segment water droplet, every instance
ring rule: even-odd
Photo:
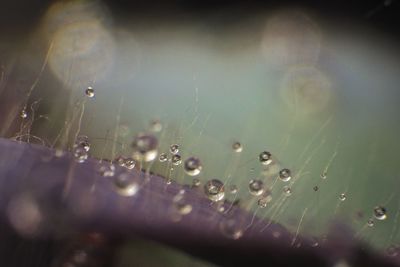
[[[88,137],[84,135],[81,135],[77,137],[74,145],[78,147],[82,147],[83,148],[87,151],[91,150],[90,149],[90,144],[89,139]]]
[[[267,207],[268,203],[272,201],[272,199],[271,195],[266,195],[268,196],[264,196],[257,201],[259,202],[257,202],[259,207],[262,208],[263,208]]]
[[[227,237],[236,240],[242,237],[243,235],[243,231],[241,226],[239,222],[233,218],[225,219],[220,222],[220,228],[221,232]]]
[[[201,181],[199,179],[195,178],[192,180],[192,187],[199,187],[201,185]]]
[[[291,172],[290,170],[285,168],[285,169],[280,170],[279,175],[279,177],[282,181],[287,182],[291,179]]]
[[[261,195],[264,192],[263,183],[261,180],[256,180],[254,179],[249,182],[249,190],[252,195],[257,196]]]
[[[386,250],[386,255],[390,257],[396,257],[398,255],[399,251],[399,247],[394,245],[390,245]]]
[[[132,158],[126,158],[124,161],[124,166],[128,169],[130,170],[134,168],[136,164],[136,161]]]
[[[182,160],[180,155],[178,154],[175,155],[174,154],[171,160],[172,164],[177,166],[181,164]]]
[[[320,176],[322,179],[326,179],[327,177],[327,172],[323,171],[325,172],[322,172]]]
[[[271,153],[267,151],[264,151],[260,153],[259,157],[259,161],[264,165],[270,165],[268,164],[272,163],[272,155]]]
[[[134,139],[132,145],[132,147],[134,151],[133,155],[134,159],[141,161],[143,160],[147,162],[152,161],[157,157],[157,153],[158,141],[156,137],[150,134],[138,134]]]
[[[284,186],[283,189],[283,191],[286,196],[290,196],[292,193],[292,191],[290,187],[288,186]]]
[[[340,202],[341,201],[345,201],[346,200],[346,196],[345,193],[341,193],[339,197]]]
[[[208,180],[204,187],[205,193],[206,195],[210,200],[215,202],[223,199],[225,194],[224,191],[224,185],[221,181],[216,179]]]
[[[318,186],[314,186],[313,189],[314,191],[318,191],[319,189],[319,187]]]
[[[88,153],[84,148],[80,147],[75,147],[73,150],[73,155],[75,159],[78,163],[82,163],[86,161],[88,158]]]
[[[28,114],[26,110],[24,109],[23,109],[20,114],[20,116],[22,119],[26,119],[28,116]]]
[[[106,177],[110,177],[114,176],[115,172],[115,166],[113,164],[107,163],[101,163],[101,164],[98,168],[98,172],[101,176]]]
[[[184,161],[184,169],[187,174],[191,176],[195,176],[201,173],[202,167],[201,163],[199,159],[194,157],[190,157]]]
[[[368,219],[367,224],[369,227],[373,227],[374,225],[374,220],[372,219]]]
[[[119,156],[113,161],[116,162],[117,165],[123,167],[125,166],[125,159],[126,161],[125,157],[121,156]]]
[[[170,185],[172,183],[172,179],[171,178],[167,178],[165,181],[167,185]]]
[[[136,181],[134,174],[127,172],[126,173],[122,173],[116,177],[115,176],[114,182],[114,186],[118,194],[122,195],[123,196],[131,196],[135,195],[138,191],[140,187],[138,183]]]
[[[160,132],[162,129],[162,125],[160,121],[158,120],[154,120],[150,122],[150,130],[153,132]]]
[[[385,220],[387,218],[386,209],[384,207],[380,206],[376,206],[374,209],[374,217],[379,220]]]
[[[93,88],[89,86],[85,91],[86,96],[90,98],[93,98],[95,95],[94,90]]]
[[[190,213],[191,213],[192,209],[192,205],[191,205],[187,203],[186,194],[184,190],[181,190],[178,194],[174,196],[173,201],[174,206],[177,211],[182,215],[186,215]]]
[[[159,156],[159,161],[162,162],[166,162],[168,159],[168,157],[166,153],[161,153]]]
[[[236,143],[235,141],[232,145],[232,148],[234,151],[239,153],[240,152],[244,149],[243,148],[241,144],[241,143],[236,141]]]
[[[229,192],[232,194],[237,194],[238,190],[238,187],[235,185],[231,185],[229,189]]]
[[[172,144],[170,147],[170,153],[173,154],[177,154],[179,151],[179,145],[177,144]]]

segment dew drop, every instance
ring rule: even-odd
[[[118,166],[125,167],[125,159],[126,161],[125,157],[121,156],[118,156],[114,161]]]
[[[229,192],[232,194],[237,194],[238,190],[238,187],[235,185],[231,185],[229,189]]]
[[[367,224],[369,227],[373,227],[374,225],[374,220],[372,219],[368,219]]]
[[[134,139],[132,145],[133,151],[134,149],[133,155],[134,159],[141,161],[147,161],[145,162],[153,161],[157,156],[158,151],[157,150],[158,145],[158,141],[156,137],[154,135],[148,134],[138,134]]]
[[[259,161],[264,165],[268,165],[272,163],[272,155],[271,153],[267,151],[264,151],[260,153],[259,157]]]
[[[24,109],[20,112],[20,116],[22,119],[26,119],[28,116],[28,114],[26,110]]]
[[[325,172],[322,172],[320,176],[322,179],[326,179],[327,177],[327,172],[323,171]]]
[[[268,196],[264,196],[257,201],[259,202],[257,202],[259,207],[262,208],[268,207],[267,206],[270,201],[271,203],[272,198],[271,195],[266,195]]]
[[[339,197],[340,202],[341,201],[345,201],[346,200],[346,196],[345,193],[341,193]]]
[[[188,174],[190,176],[196,176],[201,173],[202,167],[201,160],[195,157],[190,157],[184,161],[184,169],[187,175]]]
[[[80,147],[84,148],[87,152],[90,150],[90,144],[89,139],[88,137],[84,135],[81,135],[76,138],[75,145],[76,147]]]
[[[186,194],[182,189],[173,199],[173,204],[176,210],[182,215],[186,215],[190,213],[191,213],[192,209],[192,205],[191,205],[187,203]]]
[[[238,221],[233,218],[228,218],[230,219],[225,219],[220,222],[220,229],[223,234],[227,237],[231,239],[237,240],[243,236],[243,231],[241,226],[238,222]]]
[[[117,193],[123,196],[133,196],[138,192],[139,188],[139,184],[135,181],[135,177],[133,174],[129,173],[121,173],[121,174],[114,178],[114,188],[116,189]]]
[[[172,164],[177,166],[181,164],[182,162],[181,156],[178,154],[174,155],[173,155],[171,160]]]
[[[285,168],[285,169],[280,170],[279,175],[279,177],[282,181],[287,182],[291,179],[291,172],[290,170]]]
[[[225,194],[224,189],[224,185],[221,181],[216,179],[214,179],[207,181],[207,182],[204,186],[205,193],[206,195],[210,200],[215,202],[223,199]]]
[[[264,192],[263,183],[261,180],[252,179],[249,183],[249,190],[252,195],[257,196],[261,195]]]
[[[315,192],[319,190],[319,187],[318,186],[314,186],[313,189]]]
[[[82,163],[86,161],[88,158],[88,153],[84,148],[80,147],[75,147],[73,150],[73,155],[75,159],[78,163]]]
[[[286,196],[290,196],[292,193],[292,191],[290,187],[288,186],[284,186],[283,189],[283,191]]]
[[[136,164],[136,161],[132,158],[126,158],[124,161],[124,167],[130,170],[134,168]]]
[[[192,187],[199,187],[201,185],[201,181],[199,179],[195,178],[192,180]]]
[[[95,95],[94,90],[90,85],[85,91],[86,96],[90,98],[93,98]]]
[[[385,220],[387,218],[386,209],[384,207],[380,206],[376,206],[374,209],[374,217],[379,220]]]
[[[179,151],[179,145],[177,144],[172,144],[169,149],[170,153],[173,154],[177,154]]]
[[[159,156],[159,161],[162,162],[166,162],[168,159],[168,157],[166,153],[161,153]]]
[[[101,164],[98,168],[98,172],[101,176],[106,177],[110,177],[114,176],[115,172],[115,167],[114,165],[109,163],[104,163],[106,164]]]
[[[162,125],[160,121],[158,120],[154,120],[150,122],[150,130],[153,132],[160,132],[162,129]]]
[[[232,145],[232,149],[236,152],[238,152],[236,153],[242,152],[243,148],[241,144],[241,143],[236,141],[236,143],[235,141]]]

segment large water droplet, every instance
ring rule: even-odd
[[[257,196],[261,195],[264,191],[263,182],[261,180],[253,179],[249,182],[249,190],[252,195]]]
[[[205,193],[207,197],[211,200],[215,202],[223,199],[225,194],[224,189],[224,185],[221,181],[216,179],[208,180],[204,187]]]
[[[201,163],[199,159],[194,157],[190,157],[184,161],[184,169],[187,174],[191,176],[195,176],[201,173],[202,167]]]
[[[75,161],[79,162],[77,163],[82,163],[86,161],[88,158],[88,153],[84,148],[80,147],[75,147],[73,150],[73,154]]]
[[[379,220],[385,220],[387,218],[386,209],[384,207],[380,206],[376,206],[374,209],[374,217]]]
[[[131,196],[135,195],[138,191],[140,187],[135,178],[134,174],[127,172],[126,173],[122,173],[114,178],[113,185],[114,183],[114,188],[116,189],[117,193],[123,196]]]
[[[285,168],[285,169],[280,170],[279,175],[279,177],[282,181],[287,182],[291,179],[291,172],[290,170]]]
[[[157,149],[158,145],[158,141],[156,137],[150,134],[138,134],[134,139],[132,144],[133,152],[134,150],[133,155],[134,159],[141,161],[143,161],[142,160],[147,162],[152,161],[156,158],[158,152]]]
[[[235,141],[232,145],[232,148],[234,151],[239,153],[240,152],[244,149],[243,148],[241,144],[241,143],[236,141],[236,143]]]
[[[94,90],[93,88],[89,86],[85,91],[85,95],[90,98],[93,98],[95,95]]]
[[[272,163],[272,155],[271,153],[267,151],[264,151],[260,153],[259,157],[259,161],[264,165],[268,165]]]

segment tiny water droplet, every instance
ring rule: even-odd
[[[369,227],[373,227],[374,225],[374,220],[372,219],[368,219],[367,224]]]
[[[177,144],[172,144],[169,149],[171,154],[177,154],[179,151],[179,145]]]
[[[271,195],[266,195],[268,196],[264,196],[257,201],[259,202],[257,202],[259,207],[262,208],[268,207],[267,206],[270,201],[271,203],[272,198]]]
[[[339,197],[340,202],[341,201],[345,201],[346,200],[346,196],[345,193],[341,193]]]
[[[224,189],[224,185],[221,181],[216,179],[208,180],[204,187],[205,193],[206,195],[210,200],[215,202],[223,199],[225,194]]]
[[[161,153],[159,156],[159,161],[162,162],[166,162],[168,159],[168,157],[166,153]]]
[[[236,153],[242,152],[243,148],[241,144],[241,143],[236,141],[236,143],[235,141],[232,145],[232,149],[236,152],[238,152]]]
[[[252,179],[249,183],[249,190],[252,195],[257,196],[261,195],[264,192],[263,183],[261,180]]]
[[[187,174],[191,176],[195,176],[201,173],[202,167],[200,159],[199,159],[195,157],[190,157],[184,161],[184,169],[186,173]]]
[[[322,172],[320,176],[322,179],[326,179],[327,177],[327,172],[323,171],[325,172]]]
[[[118,156],[114,161],[118,166],[125,167],[125,159],[126,161],[125,157],[121,156]]]
[[[280,170],[279,175],[279,177],[282,181],[287,182],[290,180],[291,180],[291,171],[289,169],[285,168],[285,169]]]
[[[286,196],[290,196],[292,193],[292,191],[290,187],[288,186],[284,186],[283,189],[283,191]]]
[[[176,155],[173,155],[171,160],[172,164],[177,166],[181,164],[182,160],[180,155],[178,154],[174,154]]]
[[[270,165],[268,164],[272,163],[272,155],[271,153],[267,151],[264,151],[259,154],[259,161],[264,165]]]
[[[154,120],[150,122],[150,130],[153,132],[160,132],[162,129],[162,125],[160,121],[158,120]]]
[[[110,177],[114,176],[115,172],[115,166],[113,164],[107,163],[102,163],[98,168],[98,172],[101,176],[106,177]]]
[[[26,110],[24,109],[23,109],[20,114],[20,116],[22,119],[26,119],[28,116],[28,114]]]
[[[178,194],[174,196],[173,200],[173,204],[176,210],[177,211],[182,215],[186,215],[190,213],[191,213],[192,209],[192,205],[191,205],[187,203],[186,194],[184,190],[181,190]]]
[[[77,137],[74,145],[75,146],[84,148],[87,151],[91,150],[90,149],[90,144],[89,139],[88,137],[84,135],[81,135]]]
[[[75,147],[73,150],[73,155],[75,159],[78,163],[82,163],[86,161],[88,158],[88,153],[84,148],[80,147]]]
[[[314,186],[313,189],[314,191],[318,191],[319,189],[319,187],[318,186]]]
[[[199,187],[201,185],[201,181],[199,179],[195,178],[192,180],[192,187]]]
[[[95,95],[94,90],[90,85],[85,91],[86,96],[90,98],[93,98]]]
[[[126,158],[124,161],[124,167],[130,170],[134,168],[136,164],[136,161],[132,158]]]
[[[229,192],[232,194],[237,194],[238,190],[238,187],[235,185],[231,185],[229,189]]]
[[[220,229],[223,234],[227,237],[231,239],[237,240],[243,236],[243,230],[239,222],[233,218],[228,218],[230,219],[225,219],[220,222]]]
[[[122,173],[114,178],[114,186],[118,194],[122,195],[123,196],[131,196],[135,195],[138,191],[139,189],[139,185],[136,181],[134,174],[128,172],[126,173]]]
[[[379,220],[385,220],[387,218],[386,209],[384,207],[380,206],[376,206],[374,209],[374,217]]]
[[[141,161],[147,161],[145,162],[153,161],[157,156],[158,151],[157,150],[158,145],[158,141],[156,137],[154,135],[148,134],[138,134],[134,139],[132,145],[133,151],[134,149],[133,155],[134,159]]]

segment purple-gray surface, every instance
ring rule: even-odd
[[[130,170],[117,166],[113,177],[103,177],[98,170],[100,165],[109,163],[91,158],[82,163],[77,163],[68,151],[57,156],[54,150],[42,146],[0,139],[0,223],[12,226],[21,234],[27,234],[36,239],[62,239],[78,232],[100,232],[106,235],[126,238],[135,237],[145,238],[173,246],[186,252],[220,265],[229,266],[252,266],[259,263],[265,266],[334,266],[339,262],[346,262],[351,266],[397,266],[398,256],[388,258],[373,252],[361,243],[352,238],[353,234],[342,226],[337,226],[326,239],[318,241],[300,236],[295,236],[279,224],[260,219],[230,203],[225,203],[226,212],[219,212],[199,189],[194,189],[175,183],[167,184],[164,178],[154,175],[147,176],[138,170]],[[129,197],[118,194],[113,186],[113,178],[123,172],[128,172],[140,185],[140,190],[133,196]],[[36,209],[35,220],[29,221],[29,215],[16,217],[26,221],[15,226],[15,219],[10,218],[16,199],[29,199],[30,205]],[[185,189],[185,202],[193,207],[188,215],[180,216],[172,211],[174,197],[181,189]],[[239,239],[232,239],[226,231],[221,231],[221,225],[230,225],[226,222],[232,222],[233,229],[237,223],[244,234]]]

